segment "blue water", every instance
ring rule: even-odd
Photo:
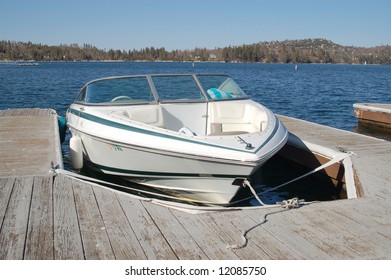
[[[108,76],[153,73],[222,73],[231,75],[250,97],[270,108],[276,113],[306,120],[350,131],[357,125],[357,121],[353,116],[353,104],[360,102],[370,102],[391,103],[391,66],[337,65],[300,64],[295,71],[295,65],[288,64],[228,63],[195,63],[194,68],[191,63],[154,63],[146,62],[134,63],[52,63],[48,62],[29,67],[18,66],[12,63],[0,63],[0,109],[17,108],[54,108],[60,115],[64,115],[67,108],[72,102],[78,91],[85,83],[93,79]]]

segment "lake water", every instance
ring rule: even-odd
[[[195,63],[194,68],[191,62],[177,63],[128,62],[120,63],[97,62],[91,63],[54,63],[46,62],[32,67],[18,66],[14,63],[0,63],[0,110],[11,108],[51,108],[56,110],[58,114],[63,116],[81,87],[90,80],[108,76],[155,73],[221,73],[231,75],[251,98],[263,104],[276,113],[326,125],[345,130],[352,131],[357,125],[357,120],[353,116],[353,104],[362,102],[391,103],[391,66],[355,65],[335,65],[301,64],[297,65],[287,64],[231,63]],[[67,142],[63,146],[66,158],[67,148]]]
[[[13,63],[0,63],[0,109],[33,107],[52,108],[56,110],[59,115],[63,115],[81,87],[90,80],[107,76],[155,73],[221,73],[231,75],[251,98],[267,106],[276,113],[306,120],[350,131],[357,125],[357,121],[353,116],[353,103],[364,102],[370,102],[391,103],[391,66],[299,64],[295,71],[295,65],[289,64],[227,63],[195,63],[194,68],[191,63],[153,63],[149,62],[109,63],[52,63],[46,62],[32,67],[18,66]]]

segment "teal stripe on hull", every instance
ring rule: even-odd
[[[71,113],[78,117],[80,117],[90,121],[100,123],[100,124],[121,129],[138,133],[147,134],[153,136],[168,138],[169,139],[192,143],[199,144],[212,147],[223,148],[229,150],[243,152],[248,153],[252,153],[254,152],[231,148],[223,146],[208,143],[200,142],[189,139],[177,137],[175,136],[148,130],[127,125],[112,121],[102,118],[86,113],[74,109],[70,109]]]
[[[143,171],[122,169],[101,165],[90,162],[93,166],[94,167],[103,171],[112,172],[122,174],[125,176],[132,176],[132,175],[136,177],[140,176],[145,177],[155,177],[159,178],[180,177],[191,177],[198,178],[205,177],[226,178],[230,178],[234,179],[235,178],[241,177],[242,178],[247,176],[243,175],[223,174],[212,174],[207,176],[195,173],[181,173],[161,172]]]
[[[277,121],[277,125],[274,127],[273,131],[266,141],[255,150],[254,151],[238,149],[218,145],[209,143],[201,142],[190,139],[182,138],[171,135],[166,134],[144,129],[119,123],[114,121],[109,120],[76,110],[77,109],[70,109],[70,112],[76,116],[83,118],[90,121],[100,123],[100,124],[125,130],[134,132],[138,133],[147,134],[153,136],[162,137],[174,140],[196,144],[225,149],[233,151],[237,151],[245,153],[255,154],[267,144],[271,138],[275,135],[278,130],[280,124]]]

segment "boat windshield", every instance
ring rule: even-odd
[[[121,77],[102,79],[94,81],[86,85],[81,91],[76,99],[76,101],[87,103],[107,105],[110,104],[127,103],[149,103],[155,100],[154,96],[151,90],[146,75],[141,77]]]
[[[233,99],[238,99],[247,98],[246,94],[242,90],[231,77],[223,75],[201,75],[197,76],[204,89],[208,99],[210,100]]]
[[[174,101],[179,102],[204,102],[205,98],[193,75],[167,75],[162,76],[160,75],[158,76],[152,76],[153,83],[155,87],[160,100],[160,101],[165,102],[170,102]]]
[[[93,81],[84,86],[77,97],[75,102],[103,105],[128,104],[131,103],[153,103],[158,101],[163,102],[200,102],[230,99],[242,99],[247,97],[244,93],[231,77],[224,75],[160,75],[130,76],[106,78]]]

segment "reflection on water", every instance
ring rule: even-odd
[[[391,128],[389,128],[377,125],[374,123],[369,123],[363,122],[359,120],[358,125],[359,126],[354,127],[353,130],[355,132],[366,135],[389,141],[391,141]]]

